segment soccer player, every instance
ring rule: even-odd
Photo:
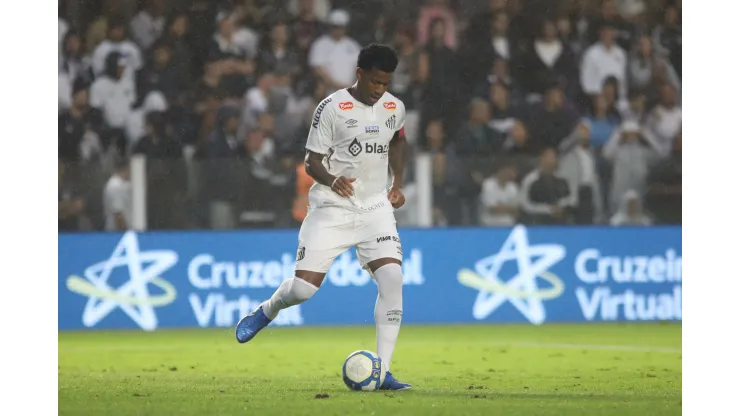
[[[405,105],[387,91],[398,62],[395,51],[387,45],[371,44],[362,49],[357,58],[357,81],[353,86],[333,92],[316,107],[306,145],[305,170],[315,181],[309,192],[309,210],[299,232],[295,277],[284,281],[271,297],[236,325],[236,338],[241,343],[248,342],[277,317],[280,310],[305,302],[316,293],[332,263],[339,254],[354,246],[361,264],[376,280],[379,293],[375,305],[377,352],[388,369],[382,390],[404,390],[412,388],[410,384],[400,382],[391,375],[390,367],[402,317],[402,250],[393,210],[404,205],[405,198],[401,190],[404,167],[404,137]],[[392,174],[391,187],[387,190],[389,167]]]

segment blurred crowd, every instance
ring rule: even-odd
[[[307,191],[313,181],[302,169],[303,148],[314,108],[327,94],[354,84],[356,58],[362,46],[374,42],[394,45],[400,61],[389,91],[404,101],[408,112],[405,130],[409,144],[406,191],[409,205],[398,212],[399,224],[413,224],[417,196],[416,155],[430,154],[434,225],[589,224],[634,225],[681,224],[681,0],[62,0],[59,7],[59,231],[114,230],[132,228],[131,156],[146,155],[147,228],[154,229],[271,227],[296,227],[305,216]]]

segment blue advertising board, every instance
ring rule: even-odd
[[[404,255],[404,323],[463,323],[480,322],[541,324],[557,322],[681,320],[682,243],[680,227],[611,228],[607,227],[517,227],[510,228],[400,229]],[[273,293],[283,280],[293,277],[297,242],[297,230],[264,231],[104,233],[59,235],[59,330],[133,328],[147,330],[169,327],[230,327]],[[342,325],[371,324],[377,291],[374,281],[359,265],[353,249],[336,258],[319,292],[308,302],[282,311],[273,325]]]

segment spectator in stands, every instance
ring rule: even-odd
[[[195,61],[195,53],[190,31],[190,22],[188,14],[184,12],[176,12],[170,18],[167,25],[166,30],[162,37],[170,45],[172,53],[171,61],[186,83],[189,84],[193,70],[194,66],[192,61]],[[196,61],[201,62],[200,58]]]
[[[147,134],[147,115],[153,112],[165,112],[168,108],[168,102],[165,96],[160,91],[151,91],[145,98],[142,105],[130,113],[126,121],[125,131],[129,149],[134,149],[139,141]]]
[[[440,225],[459,224],[461,220],[459,197],[462,180],[462,169],[461,162],[455,151],[455,145],[451,143],[446,143],[444,125],[441,120],[431,120],[425,128],[425,142],[432,158],[433,213],[434,223]]]
[[[679,77],[681,77],[682,71],[682,30],[680,10],[675,4],[669,4],[664,10],[662,23],[656,26],[652,33],[653,43],[663,56],[667,56],[669,61]]]
[[[640,198],[639,193],[633,190],[628,190],[623,195],[617,212],[611,217],[610,222],[611,226],[648,226],[652,224],[652,219],[643,211],[643,207]]]
[[[613,134],[608,143],[604,146],[602,154],[612,165],[612,179],[610,197],[610,211],[615,213],[625,192],[631,189],[637,191],[640,195],[644,194],[646,181],[649,170],[656,160],[658,154],[656,145],[646,133],[641,130],[639,125],[633,119],[624,122]]]
[[[206,164],[206,188],[210,204],[209,209],[210,227],[217,229],[232,229],[236,224],[236,208],[242,199],[242,194],[236,190],[241,189],[244,179],[243,173],[238,170],[238,166],[235,162],[243,153],[243,141],[238,138],[237,131],[239,120],[239,109],[234,107],[225,105],[218,109],[216,122],[205,147]]]
[[[256,56],[257,44],[256,36],[245,28],[237,28],[235,18],[229,15],[220,16],[217,31],[214,35],[210,46],[210,56],[218,62],[225,93],[230,98],[240,98],[249,87],[251,76],[254,72],[254,64],[252,60]]]
[[[290,43],[290,38],[289,27],[285,22],[279,21],[271,27],[270,32],[259,53],[258,64],[258,70],[260,74],[279,71],[284,72],[294,77],[299,76],[302,70],[300,58],[298,53]]]
[[[465,122],[456,136],[456,145],[457,153],[461,155],[477,155],[479,156],[492,155],[502,149],[505,136],[491,128],[488,124],[491,118],[489,103],[482,99],[476,98],[471,101],[469,108],[469,116],[466,124]]]
[[[498,58],[503,59],[509,62],[515,57],[516,49],[516,44],[510,39],[509,28],[509,17],[508,13],[504,11],[500,11],[492,16],[490,43],[487,45],[489,49],[482,52],[489,57],[488,64],[492,63],[494,59]]]
[[[105,75],[107,67],[107,59],[110,54],[114,52],[118,53],[122,59],[122,63],[126,71],[126,76],[133,77],[136,71],[140,70],[144,64],[139,47],[127,37],[126,26],[126,21],[120,16],[113,16],[108,19],[107,30],[107,39],[101,42],[95,49],[92,56],[92,65],[95,76],[101,76]]]
[[[569,186],[566,180],[556,174],[558,159],[556,149],[546,148],[541,152],[538,167],[523,178],[520,193],[522,215],[522,222],[531,225],[566,224],[573,203],[573,197],[570,193]]]
[[[143,69],[137,73],[137,79],[136,84],[138,97],[146,97],[148,93],[155,91],[161,92],[169,102],[174,102],[178,100],[178,95],[183,94],[187,87],[186,80],[178,67],[172,62],[172,49],[170,44],[166,40],[160,39],[153,44],[152,49],[152,57],[148,61]]]
[[[455,52],[444,44],[445,22],[441,19],[435,19],[430,25],[430,38],[426,45],[421,49],[419,56],[419,81],[421,90],[422,114],[422,125],[426,125],[426,120],[441,119],[448,125],[457,117],[454,107],[456,103],[458,91],[458,65]]]
[[[572,92],[566,95],[574,96],[579,82],[575,77],[577,73],[577,67],[575,57],[558,36],[557,28],[553,20],[547,19],[542,23],[540,32],[536,39],[532,42],[522,58],[521,76],[525,84],[526,93],[542,96],[549,87],[548,80],[556,80],[565,86],[565,90]]]
[[[132,152],[136,154],[140,154],[157,159],[177,159],[182,157],[182,148],[178,139],[174,137],[169,133],[167,124],[166,113],[162,110],[153,108],[144,115],[144,135],[135,144],[132,148]],[[158,102],[154,98],[151,102]],[[149,104],[153,107],[157,106]],[[152,97],[157,97],[153,94]]]
[[[609,113],[607,101],[604,94],[599,94],[593,97],[593,103],[592,108],[586,118],[589,124],[590,136],[590,145],[597,149],[602,148],[608,141],[611,137],[613,132],[620,124],[619,118],[615,115]]]
[[[441,35],[442,43],[447,47],[453,50],[457,48],[457,26],[456,17],[449,5],[449,0],[426,0],[425,4],[420,7],[417,23],[417,37],[419,46],[426,45],[430,39],[433,30],[432,25],[439,20],[445,23],[442,27],[444,31]]]
[[[669,83],[665,83],[660,88],[660,101],[650,112],[647,117],[646,123],[646,127],[650,134],[654,136],[659,152],[661,156],[666,156],[670,153],[673,142],[677,134],[681,131],[682,123],[682,114],[681,107],[677,105],[677,100],[675,87]]]
[[[646,95],[640,91],[634,90],[630,92],[628,106],[622,114],[622,120],[634,120],[641,124],[643,123],[646,117]]]
[[[654,50],[652,40],[648,35],[643,35],[638,38],[629,60],[628,73],[630,88],[646,91],[656,77],[655,71],[666,71],[669,81],[678,88],[680,81],[670,62],[661,56]]]
[[[509,65],[507,61],[502,59],[495,59],[491,66],[490,72],[482,82],[478,83],[474,91],[474,95],[485,98],[491,98],[491,87],[495,84],[501,84],[507,88],[508,92],[507,97],[509,102],[515,106],[519,106],[523,101],[524,96],[522,88],[517,80],[510,76],[509,71]]]
[[[101,15],[96,18],[88,27],[85,38],[86,42],[87,53],[92,54],[101,42],[102,43],[107,37],[110,24],[112,20],[121,20],[125,23],[130,18],[134,11],[131,7],[134,2],[118,0],[103,0],[101,6],[102,6]]]
[[[330,14],[331,8],[331,0],[287,0],[287,10],[292,16],[299,17],[310,13],[317,21],[322,22],[326,21]]]
[[[419,68],[418,69],[419,60],[419,51],[416,46],[414,31],[408,27],[402,27],[397,32],[394,42],[399,61],[392,81],[389,87],[389,91],[405,103],[408,118],[408,112],[417,109],[417,98],[414,93],[418,90]]]
[[[74,181],[70,181],[66,175],[66,163],[60,158],[58,161],[58,232],[71,232],[80,230],[80,221],[85,211],[86,206],[85,201],[75,188]]]
[[[517,171],[514,165],[508,164],[504,164],[499,167],[495,175],[483,180],[480,198],[481,204],[479,219],[480,224],[486,226],[511,226],[517,223],[520,208],[519,189],[516,182],[517,176]]]
[[[503,148],[507,154],[518,156],[533,156],[536,154],[536,150],[535,146],[529,138],[529,134],[526,126],[524,122],[518,119],[514,119],[504,142]]]
[[[76,161],[91,160],[102,151],[100,137],[103,129],[101,113],[89,107],[89,93],[88,86],[82,79],[78,78],[73,87],[71,106],[58,117],[58,152],[60,159],[67,161]]]
[[[669,156],[660,162],[650,170],[647,181],[647,191],[645,199],[646,207],[653,215],[659,224],[681,224],[682,220],[682,136],[680,131],[675,139]]]
[[[542,103],[536,105],[529,114],[527,126],[533,146],[538,152],[545,148],[551,147],[557,148],[562,140],[572,132],[576,125],[579,119],[578,115],[570,105],[566,105],[566,99],[562,87],[556,83],[552,83],[545,93],[544,99]]]
[[[78,77],[87,82],[92,80],[91,58],[85,53],[83,41],[79,33],[73,30],[70,30],[66,32],[62,41],[59,59],[59,72],[66,74],[71,86]]]
[[[343,10],[334,10],[329,15],[328,22],[331,27],[330,32],[317,38],[311,46],[308,58],[308,62],[315,75],[323,81],[333,91],[351,86],[356,80],[357,57],[361,48],[357,42],[345,33],[350,20],[349,14]]]
[[[119,52],[111,52],[106,59],[105,71],[92,85],[90,92],[90,105],[101,111],[106,124],[110,129],[111,140],[114,140],[120,152],[126,151],[126,144],[124,130],[126,121],[131,113],[132,107],[136,100],[135,84],[133,78],[125,75],[127,61]]]
[[[114,172],[105,185],[103,196],[103,203],[105,219],[105,231],[122,231],[131,229],[133,217],[132,190],[130,180],[130,172],[128,160],[121,160],[116,163],[116,167]]]
[[[576,128],[573,133],[562,142],[558,150],[561,155],[557,174],[568,182],[570,194],[574,203],[573,217],[575,224],[589,224],[600,223],[603,218],[603,200],[601,186],[601,180],[597,166],[597,154],[592,147],[591,130],[587,122],[582,122]]]
[[[620,15],[617,7],[616,0],[603,0],[601,3],[601,8],[599,16],[594,20],[592,25],[589,25],[589,42],[595,42],[600,36],[601,27],[609,26],[614,29],[615,41],[622,49],[628,49],[632,43],[632,38],[634,31],[634,26]]]
[[[328,17],[328,13],[322,17],[315,9],[316,0],[298,0],[297,12],[293,13],[291,11],[292,19],[290,26],[299,52],[304,62],[307,57],[312,43],[321,35],[323,28],[322,22]]]
[[[622,116],[628,108],[629,104],[626,97],[622,95],[622,90],[616,77],[610,76],[606,78],[602,87],[601,94],[605,99],[607,107],[607,114],[612,117],[621,121]],[[593,101],[593,96],[590,97]]]
[[[510,91],[507,85],[498,82],[491,85],[489,99],[492,106],[492,111],[491,118],[488,124],[493,130],[504,135],[508,134],[515,122],[524,116],[521,111],[510,103]]]
[[[131,38],[138,44],[142,50],[148,50],[163,33],[165,29],[165,14],[166,8],[164,0],[145,0],[141,9],[131,20],[130,24]]]
[[[580,70],[580,75],[581,87],[585,93],[592,96],[601,92],[605,80],[611,76],[615,77],[620,87],[619,95],[626,98],[627,84],[626,70],[627,66],[627,56],[624,50],[615,41],[615,28],[607,24],[601,27],[600,32],[600,40],[591,46],[585,51]]]

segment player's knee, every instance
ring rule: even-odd
[[[304,270],[296,270],[295,274],[296,278],[298,278],[318,288],[320,287],[325,277],[325,273],[316,272],[312,271]]]
[[[386,297],[387,296],[400,296],[402,290],[403,282],[402,268],[400,264],[392,262],[379,267],[374,272],[374,276],[378,284],[380,296]]]

